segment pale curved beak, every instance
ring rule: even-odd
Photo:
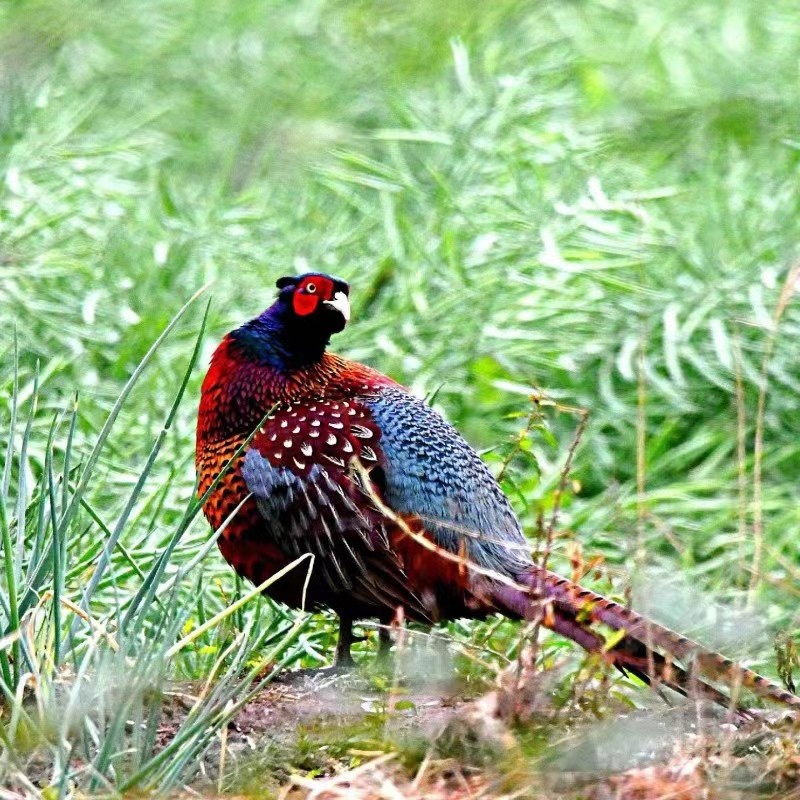
[[[349,322],[350,316],[350,304],[347,295],[343,292],[336,292],[332,300],[328,301],[324,301],[324,305],[329,306],[335,309],[343,316],[345,323]]]

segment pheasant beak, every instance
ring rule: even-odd
[[[324,301],[324,305],[328,306],[338,311],[343,317],[345,324],[350,320],[350,304],[347,295],[343,292],[340,291],[335,293],[333,299],[328,301]]]

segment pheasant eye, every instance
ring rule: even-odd
[[[316,291],[317,286],[313,283],[308,283],[305,287],[306,292],[310,294],[314,294]]]

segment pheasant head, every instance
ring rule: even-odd
[[[279,293],[274,303],[261,314],[231,333],[231,338],[241,349],[244,355],[255,363],[281,370],[294,369],[320,361],[332,334],[342,331],[350,317],[349,286],[344,280],[321,273],[307,273],[302,275],[281,277],[277,282]]]

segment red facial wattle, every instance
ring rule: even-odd
[[[315,312],[321,301],[328,301],[332,299],[334,290],[334,285],[332,281],[321,276],[316,276],[299,283],[293,295],[293,309],[298,316],[307,316]]]
[[[313,313],[316,309],[321,298],[318,294],[309,294],[297,291],[293,297],[293,308],[295,313],[299,316],[306,316]]]

